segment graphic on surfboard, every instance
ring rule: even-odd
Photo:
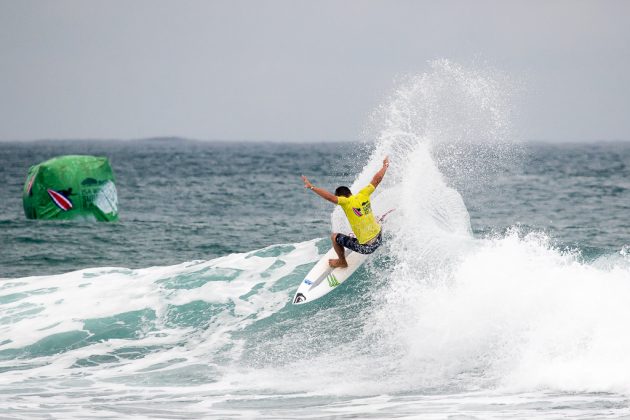
[[[309,272],[299,286],[294,296],[292,303],[295,305],[303,304],[318,299],[332,291],[352,276],[357,269],[366,261],[371,254],[362,254],[345,249],[348,266],[344,268],[333,268],[329,266],[328,259],[338,258],[335,251],[332,247],[315,265]],[[390,209],[378,218],[379,223],[383,223],[385,219],[394,209]]]

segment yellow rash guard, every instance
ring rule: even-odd
[[[379,234],[381,227],[377,222],[372,212],[370,200],[370,195],[374,192],[375,188],[371,183],[367,186],[360,190],[358,194],[348,197],[338,196],[338,203],[344,211],[353,231],[356,236],[359,243],[364,244],[375,238]]]

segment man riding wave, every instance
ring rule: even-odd
[[[303,175],[304,186],[326,200],[341,206],[347,218],[355,237],[335,232],[331,236],[333,247],[339,259],[330,259],[328,264],[332,267],[347,267],[344,248],[363,254],[371,254],[382,244],[382,228],[375,218],[371,208],[370,196],[381,182],[389,164],[388,156],[383,161],[383,166],[374,176],[369,184],[354,195],[348,187],[342,186],[336,188],[334,195],[326,190],[312,185],[310,181]]]

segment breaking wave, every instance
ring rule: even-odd
[[[392,166],[372,202],[377,213],[396,207],[386,226],[386,244],[355,277],[327,297],[303,306],[291,306],[290,298],[308,270],[329,247],[328,238],[292,244],[279,244],[247,253],[165,267],[139,269],[95,268],[60,275],[4,280],[0,285],[0,391],[23,396],[16,404],[37,405],[41,399],[27,396],[34,387],[76,403],[94,404],[94,394],[103,402],[117,402],[121,395],[154,400],[164,393],[169,401],[200,395],[213,404],[239,394],[377,395],[391,393],[436,393],[503,389],[518,391],[540,390],[630,392],[630,340],[624,332],[630,320],[630,258],[626,249],[591,262],[583,260],[578,250],[559,250],[543,232],[524,233],[513,227],[506,234],[480,238],[473,237],[468,212],[457,187],[477,171],[487,175],[495,164],[510,164],[509,89],[500,75],[463,68],[447,61],[437,61],[428,73],[407,80],[375,117],[382,127],[367,163],[352,186],[353,190],[367,183],[385,155],[390,155]],[[343,216],[336,210],[332,215],[332,227],[343,230]]]

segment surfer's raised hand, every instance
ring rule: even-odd
[[[312,190],[313,189],[313,185],[311,183],[307,178],[306,176],[302,175],[301,177],[304,183],[304,187]]]
[[[389,159],[387,155],[383,161],[383,165],[381,169],[376,173],[372,179],[371,183],[374,187],[375,188],[379,185],[382,180],[385,173],[389,165]]]
[[[318,195],[326,200],[331,202],[334,204],[338,204],[338,197],[333,194],[325,190],[325,189],[313,186],[311,182],[305,177],[307,176],[301,175],[302,179],[304,182],[304,187],[309,189]]]

